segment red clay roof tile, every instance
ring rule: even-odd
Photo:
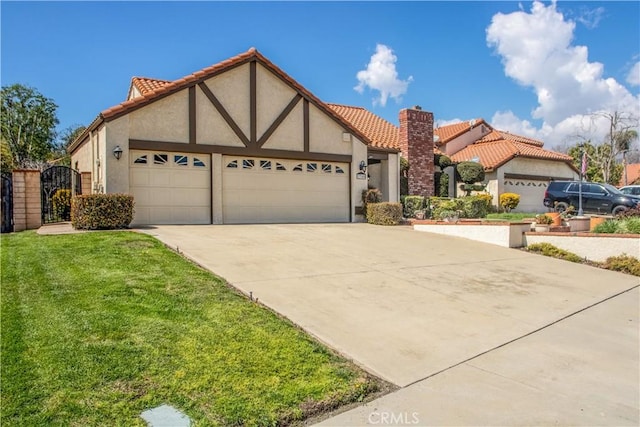
[[[470,121],[463,121],[463,122],[442,126],[434,129],[434,135],[436,135],[440,138],[436,145],[443,145],[470,130],[472,126]],[[488,124],[482,118],[478,118],[473,125],[473,128],[483,124],[486,125]]]
[[[328,107],[344,118],[348,122],[366,136],[370,140],[373,147],[389,149],[399,149],[399,131],[398,127],[362,107],[350,106],[338,104],[327,103]]]
[[[152,92],[157,89],[167,85],[172,82],[165,80],[157,79],[142,77],[132,77],[132,84],[137,88],[141,95],[145,95]]]

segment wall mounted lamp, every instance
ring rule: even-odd
[[[366,165],[365,161],[361,161],[359,165],[359,171],[363,173],[365,173],[367,169],[367,163]]]
[[[113,154],[116,159],[119,161],[122,155],[123,151],[119,145],[117,145],[113,150]]]

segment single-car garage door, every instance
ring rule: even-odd
[[[135,211],[134,224],[211,224],[211,169],[210,154],[195,154],[130,150],[130,190],[134,197],[135,203]]]
[[[224,156],[222,164],[223,210],[223,223],[279,223],[302,222],[349,222],[350,216],[349,165],[345,163],[240,157],[234,156]]]
[[[516,210],[522,212],[542,212],[546,211],[543,202],[545,191],[548,185],[548,181],[544,180],[505,178],[504,185],[504,193],[515,193],[520,195],[520,202],[518,205]]]

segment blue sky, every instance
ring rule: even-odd
[[[90,123],[99,112],[124,100],[132,75],[173,80],[254,47],[323,101],[363,106],[397,125],[398,110],[418,104],[435,114],[436,120],[443,123],[480,117],[503,129],[545,140],[548,147],[565,142],[590,112],[617,109],[640,110],[640,2],[311,2],[1,2],[1,85],[17,83],[31,85],[58,104],[59,128]]]

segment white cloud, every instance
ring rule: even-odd
[[[502,129],[531,136],[535,132],[539,138],[557,145],[577,130],[570,128],[585,120],[583,116],[600,111],[620,111],[639,112],[639,98],[631,93],[614,79],[603,77],[604,64],[588,61],[588,47],[572,44],[576,24],[557,11],[555,3],[547,5],[536,1],[528,12],[522,10],[508,14],[497,13],[486,31],[488,45],[500,55],[506,75],[521,85],[533,88],[538,98],[538,104],[532,112],[533,118],[542,120],[542,126],[537,130],[529,121],[520,119],[510,112],[497,112],[493,119]],[[603,10],[593,14],[592,22],[603,14]]]
[[[445,126],[455,124],[460,123],[464,120],[457,118],[453,118],[455,119],[447,120],[436,120],[434,124],[435,128],[437,128]]]
[[[589,9],[584,7],[580,9],[580,11],[575,19],[589,29],[593,29],[597,27],[603,16],[605,11],[604,7],[600,7],[593,9]]]
[[[374,104],[378,104],[385,106],[389,96],[399,102],[402,95],[406,93],[408,88],[409,83],[414,79],[410,76],[407,80],[399,80],[396,68],[397,57],[393,54],[393,50],[387,46],[382,44],[377,44],[376,51],[371,57],[366,69],[358,72],[356,76],[360,84],[353,88],[361,94],[367,86],[372,90],[379,91],[379,97],[374,99]]]
[[[630,84],[634,86],[640,86],[640,61],[634,64],[631,69],[628,75],[627,76],[626,81]]]

